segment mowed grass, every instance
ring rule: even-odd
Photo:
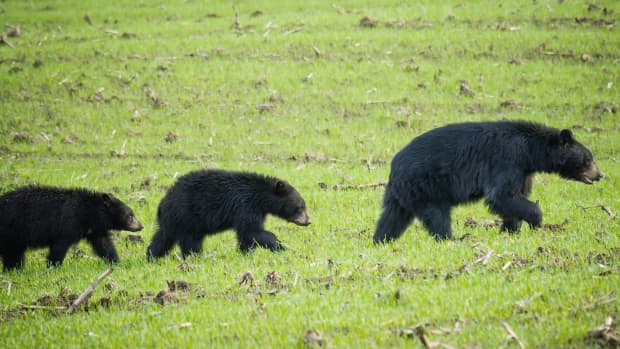
[[[620,264],[620,225],[613,215],[620,211],[618,87],[620,83],[620,6],[616,1],[419,2],[383,1],[365,4],[354,2],[239,2],[234,5],[199,1],[147,1],[119,4],[95,1],[6,1],[0,2],[0,19],[9,45],[0,43],[0,186],[2,192],[32,183],[110,191],[129,204],[144,224],[143,243],[130,241],[125,231],[115,235],[122,261],[95,291],[86,309],[70,315],[59,309],[109,267],[83,242],[71,251],[62,267],[47,270],[44,250],[28,252],[25,270],[0,274],[0,347],[298,347],[321,344],[327,347],[422,347],[417,332],[422,328],[427,339],[456,347],[515,347],[501,323],[506,321],[526,347],[580,347],[597,345],[586,335],[611,316],[617,319]],[[572,130],[578,139],[592,150],[605,178],[591,187],[544,174],[536,176],[532,199],[540,204],[547,226],[539,231],[523,227],[520,235],[501,234],[482,203],[459,207],[453,212],[454,241],[436,243],[416,221],[400,240],[385,246],[372,246],[372,236],[384,189],[364,186],[386,182],[392,155],[419,134],[450,122],[522,118]],[[260,249],[246,256],[237,251],[233,232],[206,238],[203,253],[182,263],[173,255],[151,264],[145,261],[146,246],[155,230],[157,204],[178,175],[203,167],[260,172],[289,180],[305,197],[313,225],[301,228],[270,217],[266,225],[290,248],[278,254]],[[162,305],[152,300],[173,279],[191,284]],[[7,35],[17,26],[21,29],[18,36]]]

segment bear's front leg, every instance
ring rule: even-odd
[[[503,227],[510,231],[517,231],[520,224],[519,220],[524,220],[533,228],[537,228],[541,226],[542,222],[542,212],[537,204],[526,199],[520,194],[494,196],[487,198],[487,202],[491,211],[505,218],[509,217],[507,221],[505,221]]]
[[[102,234],[93,233],[88,235],[87,238],[88,241],[92,247],[96,255],[102,258],[111,263],[116,263],[121,262],[116,249],[111,237],[110,233],[106,233]]]
[[[500,229],[502,231],[506,231],[510,233],[515,233],[519,232],[521,225],[521,220],[517,218],[508,216],[502,216],[503,223]],[[524,178],[522,187],[521,192],[526,200],[531,192],[532,187],[532,183],[534,174],[530,173]]]
[[[259,231],[261,232],[250,234],[238,234],[239,243],[239,247],[242,252],[248,252],[254,249],[257,245],[263,248],[271,249],[269,250],[274,251],[278,251],[286,249],[274,234],[268,231]]]
[[[254,238],[258,245],[264,248],[267,248],[273,251],[278,251],[286,249],[282,243],[278,239],[274,234],[268,231],[262,231],[254,237]]]
[[[502,217],[503,222],[500,231],[506,231],[510,233],[515,233],[519,232],[521,225],[521,220],[511,217]]]

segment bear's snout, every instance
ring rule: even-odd
[[[127,230],[133,232],[139,231],[143,229],[144,227],[142,223],[134,216],[133,218],[132,216],[127,227]]]
[[[582,182],[583,182],[587,184],[593,184],[594,181],[599,181],[603,176],[596,164],[592,162],[589,168],[582,174],[582,179],[581,177]]]
[[[291,221],[292,222],[298,225],[303,226],[307,226],[311,224],[309,217],[307,213],[308,212],[303,211],[294,217]]]

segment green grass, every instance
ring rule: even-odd
[[[328,348],[422,346],[412,329],[421,323],[429,339],[458,347],[478,344],[481,348],[507,346],[501,322],[506,321],[527,347],[572,347],[595,346],[585,335],[611,316],[618,318],[620,224],[595,205],[620,212],[618,135],[620,7],[616,1],[597,1],[590,12],[585,1],[453,2],[422,1],[340,2],[236,2],[239,24],[236,29],[232,5],[199,1],[145,1],[120,5],[97,1],[0,1],[0,20],[5,31],[18,24],[22,35],[7,38],[15,47],[0,44],[0,187],[3,192],[28,183],[85,187],[114,193],[131,206],[145,225],[144,244],[130,243],[122,231],[115,236],[122,261],[95,292],[87,310],[71,315],[52,309],[23,310],[23,305],[65,306],[68,294],[79,294],[108,267],[83,242],[71,251],[61,268],[45,269],[46,250],[29,251],[24,271],[0,274],[0,347],[303,347],[307,330],[318,330]],[[561,224],[561,229],[523,230],[517,235],[502,234],[495,227],[465,226],[468,217],[482,223],[493,219],[482,203],[459,207],[453,213],[454,241],[435,243],[417,222],[394,244],[376,247],[371,242],[383,189],[335,190],[333,186],[386,182],[392,155],[420,133],[450,122],[523,118],[573,130],[577,138],[591,149],[606,178],[592,187],[546,175],[537,175],[531,199],[539,202],[546,223]],[[313,224],[303,229],[271,217],[266,224],[290,249],[278,254],[260,249],[246,256],[237,251],[232,231],[205,239],[203,255],[190,258],[182,269],[174,255],[149,265],[144,259],[146,246],[154,232],[157,204],[177,176],[204,166],[259,172],[287,179],[305,196]],[[190,281],[192,290],[180,293],[178,301],[159,306],[151,296],[167,287],[166,279]],[[458,93],[462,79],[474,92],[473,97]],[[377,22],[373,28],[358,25],[364,15]],[[275,270],[282,280],[271,285],[265,277]],[[244,273],[251,272],[255,282],[240,286]],[[179,137],[175,142],[164,141],[170,131]],[[506,100],[515,100],[513,106],[501,107]]]

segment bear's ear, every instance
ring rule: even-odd
[[[282,196],[288,194],[289,190],[289,184],[284,181],[278,180],[275,186],[275,191],[277,195]]]
[[[574,140],[572,132],[568,129],[562,129],[560,133],[560,144],[562,145],[566,145],[570,144],[574,142]]]
[[[102,195],[103,201],[105,206],[108,208],[112,205],[113,200],[113,196],[111,194],[105,193],[103,194]]]

